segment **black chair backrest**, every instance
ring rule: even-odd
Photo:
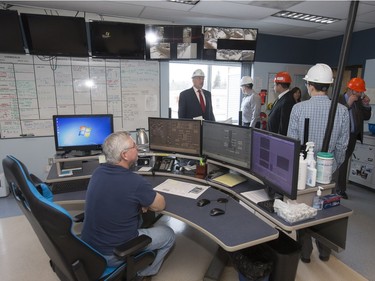
[[[29,173],[24,164],[12,156],[8,156],[2,161],[5,176],[14,195],[20,207],[32,226],[40,241],[44,249],[51,260],[51,264],[61,280],[71,280],[80,281],[79,272],[83,272],[75,267],[84,267],[84,271],[87,275],[89,280],[99,280],[106,272],[107,264],[105,258],[98,252],[83,241],[72,231],[73,221],[69,213],[60,206],[50,201],[41,195],[32,181]]]

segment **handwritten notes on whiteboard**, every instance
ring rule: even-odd
[[[43,57],[27,55],[0,54],[0,138],[9,138],[27,135],[42,136],[53,136],[52,115],[75,114],[113,114],[115,130],[125,130],[132,131],[138,128],[147,128],[148,116],[160,116],[160,106],[159,63],[155,61],[121,60],[109,59],[54,57]]]

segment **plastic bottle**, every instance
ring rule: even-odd
[[[316,168],[316,162],[314,156],[314,146],[315,146],[313,142],[307,142],[306,145],[307,154],[306,158],[307,164],[308,167],[312,167]]]
[[[323,202],[321,196],[322,192],[320,191],[324,189],[320,186],[318,186],[317,194],[314,196],[313,201],[313,208],[320,210],[321,210],[323,206]]]
[[[307,166],[307,162],[304,158],[303,153],[300,153],[299,165],[298,180],[298,190],[304,190],[306,187]]]
[[[312,142],[308,142],[306,143],[307,151],[307,158],[306,156],[307,167],[306,184],[309,186],[314,187],[316,184],[317,171],[316,166],[316,162],[314,158],[314,150],[313,152],[314,147],[314,143]]]

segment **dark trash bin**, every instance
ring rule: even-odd
[[[301,250],[301,246],[298,242],[291,238],[283,232],[279,230],[279,235],[278,239],[263,244],[266,249],[267,258],[273,262],[273,268],[269,278],[270,281],[294,281],[296,276]]]
[[[231,253],[229,253],[232,263],[234,267],[238,272],[240,281],[267,281],[271,271],[273,262],[269,260],[269,255],[263,250],[265,249],[263,245],[257,245],[252,247]]]

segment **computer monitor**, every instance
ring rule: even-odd
[[[14,53],[25,54],[24,44],[23,41],[21,27],[18,12],[13,10],[0,10],[0,32],[1,36],[0,45],[0,53]]]
[[[91,115],[53,115],[54,138],[56,151],[63,151],[67,153],[71,151],[75,151],[78,153],[74,156],[80,156],[89,155],[93,151],[102,149],[102,145],[107,136],[113,133],[113,115],[109,114],[95,114]]]
[[[251,128],[231,124],[208,121],[203,121],[202,128],[202,155],[204,155],[211,159],[232,165],[248,170],[250,167],[250,158]]]
[[[21,14],[21,17],[27,43],[30,54],[34,55],[57,56],[89,57],[85,18],[74,17],[34,14]]]
[[[201,121],[192,119],[172,119],[166,118],[148,117],[149,135],[149,147],[151,151],[156,151],[178,153],[196,156],[201,156]]]
[[[252,129],[251,154],[251,165],[250,170],[252,174],[264,182],[269,193],[278,193],[287,197],[290,199],[295,200],[297,196],[298,171],[299,165],[300,141],[281,135],[258,129]]]
[[[145,57],[145,25],[143,24],[102,21],[94,21],[89,23],[92,56],[97,57],[112,58],[135,59],[143,60]]]
[[[204,26],[204,40],[203,59],[208,60],[235,61],[253,62],[255,59],[256,46],[258,34],[258,30],[255,28],[222,27],[209,26]]]

